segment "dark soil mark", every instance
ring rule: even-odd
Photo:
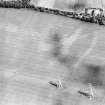
[[[87,72],[86,70],[87,74],[87,77],[86,75],[85,81],[86,83],[90,83],[94,86],[102,86],[103,84],[102,80],[100,78],[102,70],[102,67],[100,65],[96,65],[90,64],[91,65],[87,65],[86,68]]]
[[[61,52],[63,52],[62,47],[63,49],[62,43],[61,39],[62,41],[62,35],[60,33],[56,33],[52,35],[54,37],[51,37],[51,48],[52,48],[51,52],[51,56],[56,60],[62,65],[66,66],[68,68],[73,65],[73,64],[77,59],[78,58],[73,55],[67,54],[69,55],[65,55]],[[69,49],[68,48],[68,50],[69,50]]]

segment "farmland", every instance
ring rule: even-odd
[[[105,81],[104,75],[105,73],[103,68],[102,79],[104,84],[96,90],[95,88],[96,98],[92,101],[78,95],[76,91],[84,88],[88,90],[87,84],[84,84],[84,77],[86,73],[83,65],[88,64],[99,64],[104,68],[105,53],[105,37],[104,35],[105,31],[104,26],[100,26],[96,24],[87,23],[77,20],[54,15],[50,14],[42,13],[29,10],[21,9],[2,9],[1,7],[0,12],[0,53],[0,69],[1,67],[0,74],[0,93],[1,91],[0,99],[1,105],[42,105],[66,105],[73,105],[75,104],[80,105],[84,104],[85,99],[89,105],[95,105],[99,104],[100,100],[104,102],[102,99],[105,93],[104,90],[105,84],[104,79]],[[63,85],[64,89],[57,89],[53,87],[47,82],[54,79],[58,79],[62,80]],[[98,91],[100,94],[97,95]],[[67,97],[65,100],[65,96]]]

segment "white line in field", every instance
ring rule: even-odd
[[[77,30],[76,31],[72,36],[69,37],[71,38],[66,38],[64,44],[71,46],[77,39],[79,35],[80,37],[80,33],[82,30],[82,28],[81,28]]]
[[[73,42],[77,42],[76,41],[81,34],[79,33],[81,33],[83,29],[82,28],[78,28],[80,29],[77,29],[75,33],[72,34],[72,36],[64,38],[62,42],[63,46],[63,52],[64,54],[68,53],[68,50],[70,47],[71,46],[75,43]]]
[[[96,44],[97,40],[97,36],[96,35],[93,39],[91,44],[90,45],[90,46],[80,58],[78,62],[74,65],[74,67],[78,67],[78,66],[85,57],[89,54],[90,54]]]

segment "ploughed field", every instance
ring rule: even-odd
[[[105,27],[94,24],[82,22],[77,20],[59,16],[37,12],[25,9],[2,9],[1,7],[0,12],[0,94],[0,105],[75,105],[99,105],[100,103],[104,103],[105,85],[105,43]],[[85,91],[89,91],[88,83],[92,84],[94,92],[94,99],[92,100],[86,97],[81,95],[77,92],[78,90]],[[57,80],[61,80],[63,87],[58,89],[48,83],[51,80]]]

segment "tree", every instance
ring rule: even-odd
[[[29,5],[29,4],[31,0],[22,0],[22,3],[24,6]]]

